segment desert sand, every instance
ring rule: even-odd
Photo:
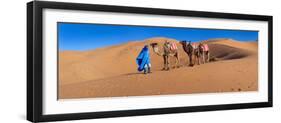
[[[145,41],[133,41],[123,44],[86,51],[63,51],[59,52],[59,89],[58,99],[88,98],[105,97],[138,96],[155,95],[181,94],[202,93],[235,92],[246,91],[258,91],[258,45],[256,41],[250,42],[242,42],[229,39],[213,39],[202,42],[209,44],[211,58],[211,62],[205,64],[197,65],[193,67],[188,66],[188,57],[177,40],[161,37],[157,37],[144,40]],[[163,65],[163,59],[155,54],[150,46],[150,53],[152,65],[152,74],[145,74],[137,71],[136,57],[145,44],[156,42],[163,44],[165,40],[177,43],[179,49],[180,61],[181,67],[172,69],[168,71],[162,71]],[[172,66],[175,58],[171,58]]]

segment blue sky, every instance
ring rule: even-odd
[[[229,30],[207,29],[185,28],[163,27],[136,26],[118,25],[93,24],[71,23],[58,23],[58,35],[59,49],[60,51],[67,50],[79,50],[81,51],[86,50],[90,50],[102,47],[110,46],[128,42],[129,41],[143,40],[148,38],[157,37],[163,37],[172,38],[178,40],[189,40],[193,42],[215,38],[230,38],[241,41],[256,41],[258,38],[258,31],[233,30]]]

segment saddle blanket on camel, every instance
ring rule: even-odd
[[[193,43],[191,44],[194,49],[197,49],[198,48],[198,44],[197,43]]]
[[[171,43],[171,45],[170,49],[173,50],[177,50],[178,49],[176,43]]]
[[[207,44],[203,44],[203,51],[209,51],[209,48]]]
[[[209,48],[207,44],[202,44],[202,46],[201,46],[203,49],[203,51],[209,51]],[[191,44],[194,49],[197,49],[199,46],[199,44],[197,43],[193,43]]]

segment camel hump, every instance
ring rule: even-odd
[[[204,51],[209,51],[209,48],[207,44],[203,44],[203,47]]]
[[[194,49],[197,49],[198,48],[198,44],[197,43],[193,43],[191,44]]]
[[[172,42],[174,43],[171,43],[170,49],[173,50],[177,50],[178,49],[176,43]]]

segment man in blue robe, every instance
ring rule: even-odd
[[[136,61],[138,66],[138,71],[144,71],[144,74],[151,73],[151,67],[150,58],[148,45],[145,45],[141,52],[139,54],[137,58],[136,57]]]

